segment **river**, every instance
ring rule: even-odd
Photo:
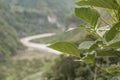
[[[49,37],[55,35],[55,33],[45,33],[43,34],[42,34],[30,36],[23,38],[20,40],[23,45],[27,47],[32,48],[39,50],[43,50],[47,52],[48,52],[59,55],[60,54],[62,53],[60,52],[47,47],[48,45],[49,44],[44,44],[31,42],[31,40],[40,38]]]

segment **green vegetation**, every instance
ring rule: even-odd
[[[75,10],[75,15],[79,18],[76,18],[73,14],[69,13],[73,11],[73,6],[70,5],[75,1],[73,0],[57,0],[53,1],[47,0],[1,0],[0,3],[0,80],[35,80],[41,78],[41,70],[43,73],[42,78],[45,80],[119,80],[120,70],[120,37],[119,39],[120,31],[119,29],[120,25],[120,4],[119,0],[80,0],[76,3],[78,7]],[[77,56],[73,57],[66,55],[62,55],[58,57],[51,63],[52,59],[47,59],[46,55],[52,58],[56,55],[51,55],[51,56],[47,53],[43,51],[28,51],[29,57],[24,50],[18,51],[23,48],[19,41],[19,38],[24,37],[29,35],[33,35],[41,33],[45,33],[49,32],[54,32],[57,34],[54,36],[41,39],[33,40],[34,42],[50,44],[55,43],[49,46],[49,47],[70,55]],[[22,55],[17,55],[16,59],[13,59],[13,57],[17,52]],[[33,54],[37,56],[37,59],[32,59],[34,58]],[[43,60],[43,54],[46,53],[45,57]],[[50,21],[50,16],[51,18],[54,21]],[[72,28],[76,28],[77,29],[69,30]],[[18,58],[22,56],[25,58]],[[39,52],[42,55],[38,55]]]
[[[34,59],[32,60],[10,60],[1,64],[1,62],[0,65],[1,65],[0,68],[0,80],[22,80],[30,75],[37,73],[40,71],[41,71],[41,67],[43,66],[43,63],[41,59]],[[26,78],[25,80],[27,80]]]
[[[16,53],[16,51],[21,45],[18,40],[19,40],[17,36],[22,37],[35,34],[50,32],[55,32],[56,30],[60,30],[60,28],[58,28],[57,23],[61,23],[60,22],[52,23],[49,22],[47,17],[49,16],[48,12],[49,13],[58,17],[63,18],[64,15],[65,17],[66,12],[68,12],[70,11],[69,7],[64,8],[64,7],[69,5],[69,2],[65,1],[64,0],[64,4],[62,4],[60,0],[55,1],[53,2],[46,0],[39,1],[39,0],[34,1],[30,0],[25,0],[27,1],[21,0],[1,0],[0,3],[0,27],[0,32],[1,34],[0,39],[1,43],[0,41],[1,47],[0,45],[1,53],[1,54],[5,53],[6,54],[12,55]],[[46,11],[45,13],[43,12],[43,8],[48,8],[44,10],[45,11]],[[58,4],[59,2],[59,5],[52,5],[54,4]],[[52,10],[56,10],[57,12],[53,13],[55,12]],[[68,5],[63,5],[65,4],[67,4]],[[40,10],[41,8],[42,10],[42,11]],[[62,18],[61,22],[63,20]],[[14,3],[16,4],[13,4]],[[29,3],[31,4],[28,4]],[[56,7],[57,6],[59,7]],[[62,8],[59,8],[60,7]],[[49,12],[50,11],[52,12]],[[61,12],[63,13],[60,13]],[[61,16],[63,17],[60,17]]]
[[[51,66],[52,67],[48,70],[46,70],[46,72],[42,75],[47,78],[43,80],[86,80],[84,79],[88,80],[92,80],[93,76],[93,73],[92,75],[93,71],[91,70],[90,72],[90,68],[92,69],[93,66],[90,67],[90,65],[89,67],[84,64],[85,63],[81,63],[73,60],[77,59],[74,57],[69,57],[61,56],[57,58]]]
[[[52,24],[48,22],[47,17],[46,15],[41,14],[37,12],[32,11],[28,11],[20,7],[22,10],[23,11],[20,11],[13,8],[17,7],[15,6],[11,8],[10,9],[7,13],[5,10],[2,10],[0,14],[5,20],[8,24],[9,25],[15,29],[18,33],[19,37],[27,36],[30,35],[42,33],[47,32],[54,32],[54,30],[58,29],[56,24]]]
[[[17,33],[16,32],[8,23],[3,17],[4,16],[0,16],[0,58],[1,60],[0,61],[4,60],[5,56],[6,57],[8,58],[10,55],[14,55],[18,49],[20,49],[22,45],[20,44]],[[8,8],[9,10],[8,6],[3,3],[3,1],[1,1],[0,4],[1,4],[0,9],[1,13],[0,14],[4,14],[1,12],[6,11],[7,14]]]
[[[66,1],[62,0],[64,1],[58,0],[54,1],[44,0],[34,0],[36,1],[30,0],[2,0],[2,3],[0,4],[4,3],[6,5],[2,5],[1,6],[6,8],[6,9],[1,11],[0,16],[2,16],[9,25],[15,29],[18,33],[19,37],[27,36],[29,35],[33,35],[41,33],[50,32],[55,32],[57,30],[61,31],[64,27],[64,25],[63,24],[65,19],[66,13],[71,12],[71,10],[70,6],[71,2],[73,2],[72,0],[69,2],[70,1]],[[56,19],[56,22],[52,23],[51,24],[48,20],[48,16],[53,16],[51,17]],[[59,27],[58,25],[59,23]]]
[[[103,66],[106,67],[106,63],[107,63],[105,59],[101,58],[99,58],[95,61],[100,64],[102,65],[100,67],[98,66],[94,66],[96,65],[82,63],[78,61],[74,61],[78,59],[78,58],[73,57],[69,56],[65,56],[61,55],[62,56],[57,57],[53,63],[49,63],[49,68],[46,69],[45,67],[43,77],[44,79],[42,80],[93,80],[96,75],[96,80],[112,80],[109,77],[110,74],[106,73],[103,68],[103,70],[100,68],[103,67]],[[120,59],[114,58],[109,58],[110,63],[111,61],[110,65],[114,64],[112,63],[116,64]],[[116,70],[118,65],[119,68],[120,64],[116,65],[113,66],[116,66]]]
[[[3,18],[0,18],[0,62],[4,62],[10,58],[8,57],[17,53],[15,52],[19,49],[21,49],[21,45],[22,46],[19,41],[16,31],[10,26],[7,24]]]
[[[119,31],[120,23],[120,16],[119,14],[120,10],[120,6],[119,1],[109,0],[99,1],[101,0],[81,0],[76,3],[79,8],[75,8],[75,15],[79,18],[86,22],[88,24],[83,24],[78,27],[80,27],[84,28],[89,34],[90,35],[94,37],[96,39],[88,41],[84,41],[83,43],[79,44],[79,48],[75,46],[72,46],[71,43],[65,42],[58,42],[51,45],[49,47],[62,52],[79,57],[81,58],[77,60],[83,62],[87,64],[92,64],[96,66],[94,69],[99,69],[99,68],[104,71],[102,72],[105,73],[109,74],[109,77],[107,77],[107,80],[111,80],[115,78],[114,75],[115,76],[116,76],[120,74],[120,68],[119,64],[120,50],[119,52],[120,46],[120,41],[119,37],[120,29]],[[106,21],[104,19],[98,11],[99,8],[105,8],[102,10],[108,11],[109,14],[107,14],[112,16],[110,16],[113,20],[112,19],[111,23],[109,23]],[[100,57],[104,59],[105,58],[107,62],[104,64],[107,66],[103,66],[97,62],[97,59]],[[112,57],[116,57],[116,60],[118,60],[116,64],[114,63],[111,64],[111,61],[108,59]],[[96,71],[95,70],[93,79],[95,80],[99,79],[97,77],[98,74],[96,73],[99,71]],[[113,65],[117,65],[115,66],[113,68]],[[67,45],[62,45],[62,44],[66,44]],[[101,80],[106,80],[104,79],[100,79]],[[71,50],[73,53],[71,54]],[[77,51],[80,50],[80,52]],[[69,78],[66,79],[69,80]],[[104,22],[104,26],[103,24]],[[114,78],[112,78],[113,76]],[[116,78],[117,80],[117,77]]]
[[[56,32],[56,30],[57,30],[61,31],[57,24],[64,28],[63,25],[59,24],[61,23],[65,20],[62,18],[66,16],[64,15],[71,9],[68,9],[69,7],[64,8],[64,6],[68,6],[66,5],[60,4],[61,7],[63,7],[63,9],[59,9],[58,7],[55,7],[59,5],[54,5],[54,3],[50,3],[49,5],[49,6],[46,6],[49,9],[47,9],[43,11],[43,7],[44,9],[45,7],[41,6],[43,3],[47,4],[50,2],[43,1],[42,2],[38,1],[35,1],[35,4],[31,2],[33,1],[31,0],[22,0],[15,4],[14,4],[10,1],[18,1],[16,0],[1,0],[0,3],[0,80],[20,80],[24,79],[25,80],[29,79],[30,80],[29,76],[40,72],[38,71],[41,71],[41,68],[45,62],[49,61],[51,60],[44,61],[40,60],[42,59],[32,60],[12,60],[11,57],[17,53],[19,49],[23,48],[20,42],[19,43],[19,38],[26,36],[31,35],[42,33],[51,32]],[[58,20],[54,23],[50,23],[48,20],[48,16],[52,16],[50,15],[55,15],[57,19]],[[38,6],[38,4],[40,4],[39,8],[31,6],[34,5]],[[56,1],[55,3],[57,4],[58,4],[62,1]],[[42,11],[39,9],[40,5],[42,8]],[[32,4],[32,5],[28,6],[30,5],[25,3],[30,3]],[[50,6],[51,4],[53,6],[50,10]],[[32,77],[31,79],[35,78],[37,76],[30,77]],[[21,5],[24,4],[26,5]],[[62,10],[65,9],[67,10]],[[53,8],[54,7],[54,10]],[[48,10],[50,11],[47,11]],[[61,12],[63,13],[60,13]]]
[[[12,66],[12,62],[10,60],[10,56],[11,56],[15,55],[18,49],[21,49],[22,46],[20,42],[19,43],[19,39],[18,36],[16,32],[4,19],[4,17],[3,19],[1,15],[0,18],[0,80],[9,80],[5,78],[8,78],[8,76],[12,78],[13,77],[9,75],[12,75],[14,71],[13,69],[16,68]],[[0,11],[1,9],[1,11],[5,9],[1,8]],[[14,79],[10,79],[12,80]]]

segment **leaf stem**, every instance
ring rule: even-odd
[[[101,17],[100,18],[101,22],[102,21],[106,24],[110,26],[112,25],[107,22]]]

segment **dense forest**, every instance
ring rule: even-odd
[[[2,56],[7,56],[5,57],[12,55],[14,55],[15,54],[17,49],[20,49],[21,45],[22,46],[19,41],[18,36],[18,35],[15,29],[13,29],[3,17],[4,16],[0,16],[0,54],[2,58],[0,58],[4,60],[4,57]],[[1,14],[4,14],[2,12],[7,10],[7,7],[2,6],[3,4],[4,3],[0,3],[2,4],[0,10],[1,10]]]

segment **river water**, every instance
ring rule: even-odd
[[[54,54],[58,54],[58,55],[62,53],[60,52],[47,47],[48,45],[49,44],[44,44],[31,42],[31,40],[40,38],[49,37],[55,35],[55,33],[45,33],[43,34],[42,34],[30,36],[23,38],[20,40],[23,45],[27,47],[32,48],[39,50],[43,50],[47,52],[53,53]]]

